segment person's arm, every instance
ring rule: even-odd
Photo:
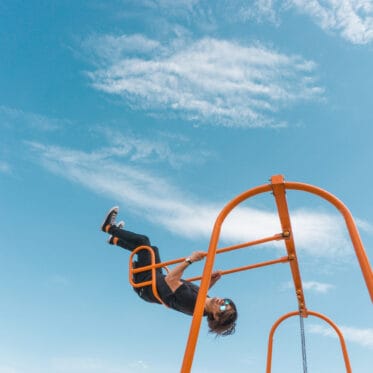
[[[190,257],[189,257],[183,262],[179,264],[175,267],[165,276],[165,280],[167,284],[174,293],[182,284],[181,279],[181,278],[185,269],[192,263],[198,261],[202,260],[206,255],[206,253],[202,252],[198,251],[200,252],[193,252]],[[187,260],[190,260],[190,264]]]
[[[222,275],[222,271],[218,270],[218,271],[213,272],[211,275],[210,283],[209,288],[209,289],[220,279]]]

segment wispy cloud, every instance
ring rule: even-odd
[[[283,14],[292,10],[310,17],[315,24],[326,32],[332,32],[340,36],[349,42],[356,44],[366,44],[373,41],[373,5],[372,0],[256,0],[246,3],[241,0],[221,0],[217,2],[209,3],[201,1],[186,1],[174,2],[166,0],[141,1],[142,9],[155,12],[165,20],[169,17],[192,24],[194,28],[200,28],[207,23],[212,29],[216,28],[217,20],[223,21],[221,15],[224,14],[224,22],[250,22],[255,21],[259,23],[269,22],[277,26],[281,24]]]
[[[239,8],[238,14],[240,19],[245,21],[250,20],[254,20],[259,23],[266,22],[270,22],[278,26],[280,22],[279,15],[275,8],[275,4],[276,0],[257,0],[250,4],[241,4]]]
[[[356,343],[364,347],[373,348],[373,329],[360,329],[351,327],[343,326],[339,326],[340,329],[344,336],[345,340]],[[324,336],[337,338],[337,335],[334,330],[330,327],[320,325],[316,324],[310,324],[307,329],[312,333],[322,335]]]
[[[2,364],[1,366],[0,364],[0,373],[25,373],[25,371],[20,369],[13,366],[7,365]]]
[[[194,147],[194,142],[192,143],[188,137],[173,133],[164,132],[160,133],[154,132],[151,139],[145,137],[144,135],[140,136],[130,131],[119,131],[101,127],[96,130],[100,133],[110,142],[110,146],[101,149],[96,155],[102,158],[125,158],[131,161],[135,161],[145,163],[154,163],[165,162],[169,164],[174,168],[180,168],[182,165],[189,164],[203,163],[211,155],[208,150],[197,151]]]
[[[134,213],[181,236],[208,239],[217,215],[225,203],[220,204],[202,201],[195,197],[186,194],[158,175],[142,169],[129,163],[120,163],[92,154],[34,143],[29,145],[33,150],[39,162],[50,171],[79,184],[93,191],[115,199]],[[344,224],[337,215],[305,210],[295,210],[292,214],[292,219],[297,247],[305,253],[314,257],[325,257],[342,258],[349,255],[352,251],[346,237]],[[229,217],[224,225],[222,232],[223,240],[236,243],[278,233],[281,231],[276,213],[259,209],[244,207],[239,207]]]
[[[1,161],[0,159],[0,173],[9,174],[11,173],[11,167],[9,163],[4,161]]]
[[[122,35],[118,36],[112,35],[92,35],[83,40],[81,45],[84,50],[94,58],[92,61],[97,61],[103,63],[113,63],[119,61],[124,58],[129,54],[134,55],[145,55],[157,49],[158,51],[161,46],[159,42],[148,38],[140,34],[135,34],[131,35]]]
[[[373,3],[369,0],[326,0],[322,1],[314,0],[288,0],[289,4],[300,12],[310,15],[313,20],[323,29],[337,32],[344,38],[349,41],[356,44],[365,44],[373,41]]]
[[[47,373],[51,372],[58,373],[122,373],[145,372],[161,372],[165,371],[159,366],[150,366],[150,364],[142,360],[134,361],[123,359],[115,359],[115,360],[107,358],[86,356],[74,356],[44,357],[43,361],[26,361],[23,356],[19,356],[18,360],[22,362],[15,364],[0,364],[0,373]]]
[[[0,106],[0,128],[4,129],[8,129],[17,130],[18,128],[22,129],[29,128],[34,130],[52,132],[60,129],[71,122],[65,120],[57,119],[42,115],[24,111],[20,109],[17,109],[5,106]]]
[[[51,360],[51,369],[57,373],[100,373],[104,372],[109,373],[130,373],[135,371],[138,372],[148,371],[149,366],[144,361],[124,362],[120,363],[108,361],[99,358],[89,357],[56,357]]]
[[[356,218],[356,223],[359,228],[364,231],[368,233],[373,233],[373,224],[371,224],[371,223],[358,218]]]
[[[322,283],[315,281],[307,281],[303,282],[303,288],[306,290],[311,290],[317,293],[326,293],[334,287],[334,285],[326,283]]]
[[[334,289],[334,285],[326,283],[322,283],[317,281],[303,281],[303,288],[304,290],[308,290],[316,293],[325,294],[329,292],[333,287]],[[285,289],[293,288],[294,286],[293,282],[288,282],[282,287]]]
[[[276,0],[256,0],[252,6],[248,7],[242,7],[240,14],[242,19],[253,19],[259,22],[266,20],[275,24],[279,24],[281,19],[281,13],[293,9],[302,14],[308,15],[319,27],[328,32],[333,32],[339,35],[346,40],[355,44],[366,44],[372,42],[373,38],[373,3],[369,0],[302,0],[288,0],[284,2]]]
[[[319,99],[323,94],[323,89],[319,86],[315,75],[316,64],[299,56],[283,54],[259,44],[247,46],[224,40],[207,38],[192,42],[181,40],[162,47],[159,52],[149,54],[146,58],[128,54],[120,59],[114,58],[103,68],[87,73],[94,87],[107,93],[121,96],[127,104],[134,108],[147,110],[151,113],[161,112],[165,115],[178,115],[191,121],[234,127],[282,126],[286,123],[276,121],[274,114],[283,108],[303,100]],[[101,51],[103,47],[101,39],[97,39],[97,50]],[[117,56],[121,55],[121,51],[106,53]],[[121,43],[112,41],[111,46]],[[130,37],[121,35],[117,38]],[[152,42],[147,38],[147,44]]]
[[[70,280],[66,277],[66,276],[58,274],[54,274],[54,275],[47,279],[48,285],[54,286],[57,287],[65,287],[71,284]]]

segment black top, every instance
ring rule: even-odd
[[[182,285],[177,288],[175,292],[173,292],[168,285],[165,280],[165,275],[158,272],[157,275],[157,290],[160,297],[165,304],[169,307],[175,310],[189,315],[193,315],[194,310],[198,294],[199,288],[198,286],[188,281],[182,280],[181,279]],[[137,291],[142,298],[147,301],[155,303],[159,303],[152,293],[150,286],[144,287],[142,293],[141,291]]]
[[[162,299],[169,307],[178,311],[189,315],[193,315],[194,310],[198,294],[199,288],[198,286],[190,282],[184,280],[180,280],[182,281],[182,285],[177,288],[175,292],[168,295],[165,299],[160,295]],[[169,286],[165,283],[167,287]]]

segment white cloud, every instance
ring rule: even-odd
[[[120,132],[105,128],[98,129],[111,143],[109,147],[101,149],[98,153],[102,158],[116,157],[120,158],[124,157],[132,161],[136,161],[145,163],[166,162],[174,168],[179,168],[183,165],[188,164],[204,162],[209,155],[208,151],[198,152],[200,156],[196,156],[197,151],[193,148],[193,144],[187,137],[173,133],[154,133],[151,140],[133,133],[127,132]],[[177,153],[173,148],[177,148]],[[182,152],[181,148],[186,150]]]
[[[338,327],[341,331],[346,341],[354,342],[364,347],[373,348],[373,329],[360,329],[351,327],[343,326]],[[312,333],[319,334],[324,336],[337,338],[338,337],[334,330],[330,327],[316,324],[310,324],[307,329]]]
[[[52,359],[51,360],[51,368],[53,372],[60,373],[103,373],[101,372],[110,373],[131,373],[135,371],[137,372],[148,371],[148,366],[145,362],[141,361],[137,361],[128,363],[121,363],[109,361],[102,359],[90,357],[57,357]]]
[[[314,62],[306,60],[299,56],[281,54],[259,44],[248,47],[224,40],[206,38],[190,43],[183,41],[175,42],[170,46],[162,48],[162,52],[158,54],[154,53],[151,57],[127,56],[118,61],[114,59],[103,68],[87,73],[94,87],[107,93],[121,96],[132,107],[146,110],[150,112],[167,111],[167,115],[179,115],[189,120],[218,125],[242,127],[281,126],[286,124],[276,122],[273,115],[283,108],[303,100],[311,100],[321,98],[324,90],[317,84],[315,74],[316,66]]]
[[[0,159],[0,173],[9,174],[11,173],[11,167],[8,162],[2,161]]]
[[[250,20],[254,19],[258,22],[268,21],[276,25],[280,25],[280,17],[283,12],[294,9],[300,13],[307,15],[322,29],[329,32],[335,32],[348,41],[355,44],[365,44],[370,43],[373,39],[373,4],[371,0],[288,0],[284,1],[274,0],[256,0],[252,5],[238,7],[241,20]]]
[[[373,224],[364,220],[356,218],[356,223],[359,228],[360,229],[368,233],[373,233]]]
[[[16,109],[0,105],[0,123],[3,128],[8,128],[15,129],[28,127],[34,130],[49,132],[58,130],[62,127],[70,123],[69,121],[65,120],[56,119],[45,116],[38,114],[23,111],[19,109]]]
[[[26,361],[23,356],[18,356],[18,361],[22,360],[22,363],[12,364],[0,364],[0,373],[76,373],[122,373],[145,372],[163,372],[162,367],[151,366],[146,362],[141,360],[135,361],[119,359],[114,360],[110,359],[86,356],[74,356],[46,357],[41,361]]]
[[[323,283],[315,281],[303,281],[302,285],[304,290],[308,290],[311,291],[318,293],[325,294],[331,290],[335,286],[327,283]],[[283,285],[283,289],[293,289],[294,285],[294,283],[292,282],[288,282]]]
[[[334,285],[326,283],[322,283],[315,281],[304,281],[303,284],[303,288],[306,290],[311,290],[317,293],[326,293],[334,287]]]
[[[118,36],[112,35],[104,35],[90,36],[82,42],[83,49],[97,57],[101,62],[113,62],[118,61],[127,54],[137,54],[142,55],[147,54],[162,47],[159,42],[148,38],[140,34],[134,34],[132,35],[122,35]]]
[[[295,7],[299,12],[307,14],[323,29],[338,32],[342,37],[351,42],[357,44],[365,44],[373,41],[373,4],[371,0],[326,0],[322,1],[316,0],[287,0],[291,7]]]
[[[20,369],[9,365],[0,365],[0,373],[22,373],[25,371],[18,370]]]
[[[217,215],[226,202],[220,204],[200,201],[196,198],[188,196],[161,177],[128,164],[120,164],[109,159],[104,159],[95,154],[91,154],[38,144],[30,144],[42,164],[51,171],[83,186],[97,193],[104,194],[126,206],[126,210],[130,210],[155,224],[161,225],[166,229],[182,236],[209,239]],[[352,250],[346,238],[344,223],[338,216],[319,212],[303,210],[295,210],[292,215],[295,239],[298,249],[309,255],[316,257],[331,257],[335,259],[349,255]],[[238,207],[227,219],[222,230],[222,239],[227,242],[236,243],[272,235],[281,231],[277,213],[246,207]],[[282,242],[274,242],[275,247],[283,247]]]
[[[67,277],[59,274],[53,274],[48,280],[48,284],[59,287],[65,287],[71,284],[70,280]]]
[[[254,19],[255,21],[260,23],[264,21],[268,21],[276,25],[280,24],[279,23],[279,18],[277,13],[275,9],[275,0],[257,0],[250,4],[246,5],[242,5],[238,13],[240,19],[245,20],[249,20]]]

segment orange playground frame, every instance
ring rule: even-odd
[[[347,373],[352,372],[344,338],[338,327],[328,318],[321,314],[307,309],[302,284],[287,202],[286,195],[286,190],[297,190],[312,193],[326,200],[336,207],[343,216],[371,299],[373,303],[373,273],[353,217],[345,205],[333,195],[323,189],[307,184],[296,182],[286,182],[282,175],[275,175],[270,178],[270,183],[253,188],[239,195],[228,203],[221,211],[216,220],[212,233],[202,276],[186,279],[190,281],[201,280],[200,288],[197,299],[181,369],[181,373],[189,373],[191,369],[204,310],[204,305],[208,290],[216,253],[217,254],[277,240],[284,240],[287,255],[277,259],[272,260],[222,271],[223,275],[275,264],[288,262],[290,266],[299,310],[285,314],[276,321],[270,332],[268,343],[267,364],[266,373],[270,373],[272,364],[273,337],[278,325],[288,318],[297,315],[305,318],[310,315],[323,319],[335,330],[339,338]],[[218,243],[223,222],[232,210],[245,200],[265,192],[272,192],[274,196],[282,229],[282,233],[277,234],[257,240],[218,249]],[[132,287],[152,286],[153,293],[161,303],[163,303],[158,294],[155,281],[155,272],[157,268],[163,267],[168,271],[167,266],[182,262],[186,258],[181,258],[156,264],[154,254],[150,247],[141,246],[131,253],[129,269],[129,280]],[[152,264],[148,266],[139,268],[133,268],[133,257],[140,250],[149,250],[152,258]],[[148,270],[152,271],[152,280],[136,284],[133,280],[133,274]]]

